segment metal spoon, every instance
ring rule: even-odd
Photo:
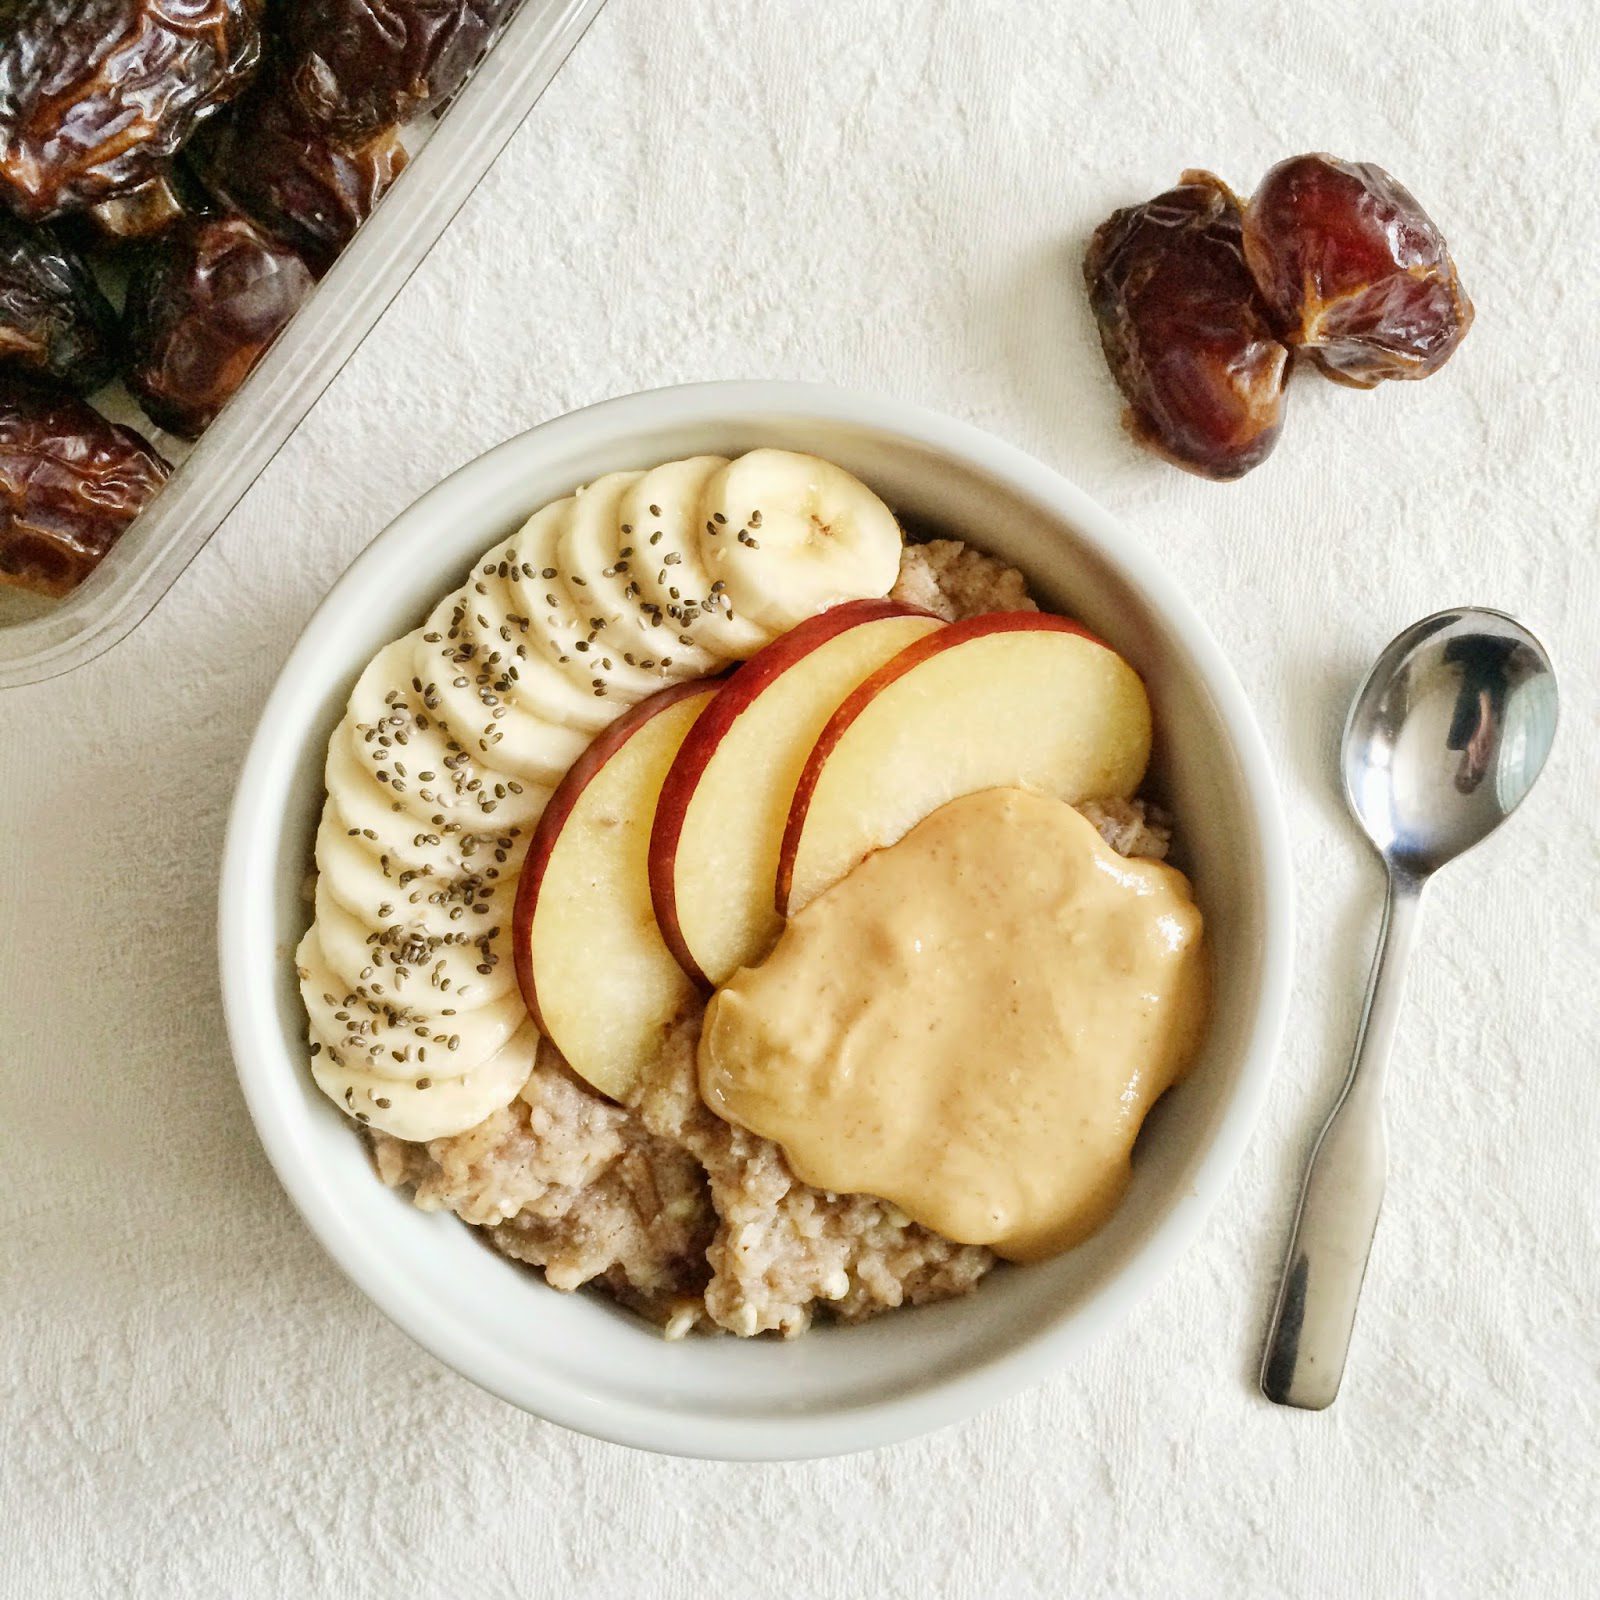
[[[1557,686],[1548,656],[1535,638],[1509,616],[1488,609],[1437,612],[1406,629],[1383,652],[1358,690],[1343,733],[1342,772],[1346,801],[1388,869],[1386,908],[1350,1073],[1309,1163],[1260,1375],[1264,1395],[1280,1404],[1316,1410],[1330,1405],[1338,1391],[1385,1184],[1387,1157],[1383,1088],[1423,891],[1433,872],[1483,840],[1519,804],[1537,778],[1551,747],[1557,720]]]

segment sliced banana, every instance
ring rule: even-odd
[[[644,673],[636,664],[654,650],[646,615],[629,589],[636,550],[628,536],[621,534],[619,507],[626,490],[645,475],[639,472],[609,474],[578,492],[558,544],[560,572],[571,593],[576,611],[595,629],[613,668],[607,680],[647,692],[660,685],[660,675]]]
[[[653,674],[657,682],[705,674],[719,665],[719,655],[693,642],[684,622],[667,614],[668,605],[677,610],[679,602],[650,580],[652,572],[671,581],[669,587],[679,587],[684,577],[662,564],[662,551],[650,545],[644,522],[651,500],[641,486],[649,474],[632,473],[605,519],[573,517],[566,545],[568,574],[579,573],[587,579],[587,592],[599,592],[601,599],[593,614],[612,618],[605,633],[610,643],[621,648],[625,664]],[[596,567],[601,551],[609,552],[609,559]]]
[[[702,495],[698,528],[701,560],[713,583],[724,582],[736,611],[776,635],[842,600],[887,595],[898,575],[904,537],[891,511],[875,493],[850,473],[817,457],[773,449],[757,449],[731,462],[708,481]]]
[[[328,1050],[313,1037],[312,1073],[316,1082],[348,1115],[401,1139],[418,1142],[464,1132],[516,1098],[533,1070],[540,1036],[531,1023],[525,1023],[496,1055],[468,1073],[441,1077],[425,1069],[404,1080],[391,1080],[332,1060]]]
[[[618,558],[616,503],[635,473],[614,471],[558,503],[563,514],[533,517],[510,543],[519,548],[515,579],[506,556],[506,583],[516,603],[528,603],[528,637],[536,645],[554,646],[554,662],[563,669],[575,694],[580,690],[591,703],[619,698],[624,706],[659,687],[659,679],[634,669],[624,658],[630,642],[612,640],[617,627],[606,604],[606,590],[622,591],[611,583]],[[487,577],[488,559],[460,596],[469,620],[485,628],[494,623],[494,585],[499,583],[499,559]],[[501,707],[505,700],[483,666],[471,675],[464,667],[445,681],[455,686],[463,676],[486,707]],[[492,712],[479,706],[476,722],[486,723]],[[516,610],[502,601],[501,610]]]
[[[502,704],[559,727],[593,733],[611,720],[611,708],[598,703],[546,656],[538,641],[530,637],[534,621],[523,612],[508,580],[494,578],[473,580],[487,589],[485,596],[458,591],[437,606],[418,635],[417,668],[425,687],[433,683],[437,692],[474,690],[480,707],[477,722],[492,721],[495,707]],[[515,541],[505,548],[516,553]]]
[[[389,849],[350,827],[345,809],[330,797],[316,836],[317,869],[333,878],[341,902],[358,911],[394,899],[401,875],[419,871],[429,878],[450,881],[472,877],[494,884],[516,880],[533,830],[514,830],[492,835],[407,832],[401,849]],[[418,827],[412,819],[404,819],[407,830]],[[419,840],[428,841],[421,849],[411,847]]]
[[[462,748],[442,723],[403,696],[393,706],[409,736],[404,747],[384,749],[364,731],[367,725],[352,725],[347,744],[363,777],[399,803],[402,813],[423,826],[438,830],[454,825],[454,831],[488,832],[509,827],[526,828],[538,820],[551,785],[488,767]]]
[[[570,643],[571,652],[582,656],[592,693],[628,706],[659,688],[673,676],[658,659],[645,668],[648,627],[635,617],[625,616],[619,604],[612,615],[604,592],[611,582],[599,575],[613,570],[622,546],[617,508],[623,492],[638,475],[627,473],[605,476],[575,495],[557,547],[560,569],[578,619],[579,632]]]
[[[573,746],[581,750],[593,728],[570,715],[567,702],[578,701],[578,688],[523,642],[508,642],[498,635],[518,635],[508,615],[515,612],[506,585],[499,578],[477,579],[473,586],[486,594],[455,594],[448,609],[439,607],[416,634],[413,686],[462,746],[480,760],[520,778],[558,779],[574,759]],[[541,672],[565,694],[547,693],[543,698],[556,713],[542,712],[514,693],[518,647],[534,658],[534,674]]]
[[[677,660],[673,648],[694,652],[686,657],[700,671],[708,671],[714,662],[745,658],[768,642],[771,634],[736,612],[724,586],[718,590],[701,557],[701,500],[707,484],[730,464],[721,456],[700,456],[667,463],[650,470],[623,495],[619,508],[621,540],[635,550],[629,571],[640,587],[638,598],[652,618],[651,636],[663,641],[652,657],[665,653]]]
[[[410,865],[431,862],[441,869],[454,860],[453,850],[443,835],[409,814],[387,788],[377,784],[370,771],[356,761],[347,723],[342,723],[330,741],[324,773],[329,799],[323,815],[326,822],[331,816],[353,841],[358,839],[373,852]],[[429,846],[428,841],[437,837],[439,844]]]
[[[499,923],[487,949],[495,958],[487,977],[478,971],[486,952],[467,933],[396,913],[371,921],[358,908],[348,909],[339,900],[329,874],[319,878],[315,901],[317,930],[323,956],[348,993],[381,982],[386,993],[435,1018],[448,1008],[454,1011],[490,1003],[508,994],[515,984],[510,920]]]
[[[392,858],[385,863],[342,834],[326,813],[316,839],[319,902],[325,892],[360,923],[363,934],[387,947],[408,943],[416,935],[430,948],[441,944],[476,952],[486,938],[498,949],[509,938],[521,852],[497,849],[467,873],[432,874],[428,868],[407,869]],[[471,963],[480,964],[484,957],[473,953]]]
[[[489,687],[471,682],[462,683],[462,674],[439,683],[427,701],[459,747],[467,751],[477,763],[490,764],[499,773],[552,788],[591,741],[586,729],[553,724],[512,705]]]
[[[541,785],[499,770],[468,752],[440,718],[437,701],[416,689],[415,635],[408,635],[380,651],[353,690],[346,719],[349,746],[358,763],[413,816],[429,824],[436,815],[480,830],[491,826],[524,825],[536,819],[542,808]]]
[[[673,633],[651,621],[640,632],[614,647],[610,621],[601,609],[580,605],[589,588],[584,572],[567,570],[565,547],[571,525],[577,522],[579,541],[588,552],[609,542],[614,563],[622,546],[620,503],[629,487],[615,482],[632,476],[617,473],[535,515],[517,537],[527,545],[537,578],[518,576],[513,587],[517,597],[532,613],[531,635],[536,635],[546,654],[597,701],[609,706],[613,717],[667,682],[695,675],[694,669],[672,656]]]
[[[319,1084],[352,1115],[405,1139],[426,1139],[464,1130],[511,1100],[527,1080],[539,1039],[518,991],[510,945],[516,878],[550,793],[597,732],[663,683],[701,676],[753,653],[795,623],[840,600],[886,594],[898,574],[901,534],[886,506],[854,477],[813,458],[764,449],[733,461],[710,455],[607,476],[540,511],[488,553],[420,629],[380,651],[359,680],[327,753],[328,800],[317,838],[317,917],[297,953]]]
[[[386,850],[374,853],[367,840],[350,834],[339,806],[330,798],[318,828],[314,849],[319,895],[324,885],[330,885],[339,902],[374,928],[388,915],[382,908],[393,905],[399,894],[397,882],[400,873],[418,869]],[[432,871],[454,875],[458,869],[441,854],[436,864],[423,862]]]
[[[483,1004],[450,1004],[454,991],[431,992],[412,1004],[410,984],[401,985],[402,994],[383,976],[348,985],[335,970],[323,946],[319,926],[314,923],[296,951],[297,971],[313,1034],[334,1063],[382,1078],[401,1080],[420,1074],[469,1072],[491,1058],[526,1020],[526,1008],[515,990]]]
[[[528,636],[530,648],[539,647],[548,661],[563,673],[574,690],[601,705],[609,698],[596,692],[587,659],[594,651],[585,637],[587,626],[580,627],[572,591],[562,579],[560,543],[577,496],[569,496],[540,509],[519,531],[515,538],[522,558],[514,574],[507,579],[510,594],[530,621]],[[618,708],[609,708],[613,717]]]
[[[325,773],[329,797],[323,820],[354,845],[361,845],[380,863],[386,857],[392,869],[427,867],[433,873],[452,877],[483,870],[486,863],[498,862],[499,853],[514,853],[518,860],[525,851],[536,817],[525,824],[502,824],[498,815],[467,825],[447,818],[440,824],[415,817],[355,759],[348,737],[336,735],[330,744]],[[549,790],[524,788],[541,812]]]

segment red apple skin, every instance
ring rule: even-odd
[[[674,868],[678,844],[696,785],[733,723],[768,685],[821,645],[854,626],[885,618],[934,614],[884,597],[847,601],[811,617],[771,642],[738,667],[695,723],[668,772],[658,802],[649,848],[650,887],[658,924],[668,946],[690,979],[709,993],[715,986],[696,962],[684,938],[677,910]]]
[[[1107,649],[1105,641],[1070,619],[1048,612],[1015,611],[986,613],[952,623],[911,644],[860,684],[839,707],[819,737],[802,772],[786,825],[780,853],[774,905],[780,916],[787,916],[795,860],[809,805],[825,761],[847,728],[882,689],[928,658],[970,640],[1003,631],[1057,631],[1077,634]]]
[[[531,930],[543,878],[557,840],[581,793],[608,759],[660,712],[719,681],[713,677],[675,682],[643,699],[599,733],[563,777],[539,818],[519,879],[513,915],[513,956],[519,987],[531,1017],[543,1033],[549,1035],[538,1005],[531,945]]]

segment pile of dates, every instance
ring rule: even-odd
[[[1094,233],[1083,268],[1106,359],[1128,403],[1128,425],[1136,438],[1181,467],[1217,480],[1238,478],[1265,460],[1279,437],[1292,365],[1308,361],[1330,379],[1367,389],[1385,380],[1425,378],[1445,364],[1471,326],[1473,311],[1440,231],[1406,188],[1376,166],[1311,153],[1279,162],[1245,202],[1209,172],[1186,171],[1178,186],[1141,205],[1117,211]]]
[[[401,126],[440,107],[460,86],[518,0],[0,0],[0,580],[59,597],[83,580],[163,482],[170,468],[136,431],[107,422],[84,398],[119,378],[157,426],[192,440],[211,422],[406,164]]]

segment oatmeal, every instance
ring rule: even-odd
[[[619,1105],[604,1098],[571,1072],[546,1040],[520,1097],[467,1131],[414,1144],[368,1128],[379,1175],[390,1186],[411,1188],[415,1203],[483,1228],[506,1256],[542,1269],[548,1283],[562,1291],[595,1284],[677,1337],[692,1330],[799,1335],[817,1314],[852,1322],[898,1306],[952,1298],[972,1291],[996,1262],[990,1249],[944,1239],[880,1198],[830,1193],[799,1181],[779,1145],[714,1116],[700,1097],[695,1069],[703,1007],[692,1002],[669,1028],[664,1046]],[[906,547],[893,596],[953,621],[993,610],[1035,609],[1019,572],[954,540]],[[1160,859],[1167,851],[1171,832],[1163,818],[1137,798],[1084,801],[1079,810],[1119,854]]]
[[[987,613],[1038,609],[1020,572],[1001,561],[956,540],[938,539],[922,544],[908,544],[903,551],[899,576],[890,592],[891,598],[929,611],[947,621],[957,621]]]

